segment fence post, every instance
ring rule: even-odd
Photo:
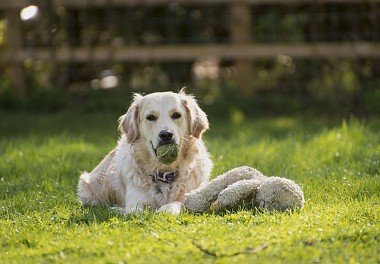
[[[251,43],[251,11],[249,2],[241,1],[237,0],[237,1],[231,4],[230,15],[230,30],[232,45],[243,45]],[[243,94],[248,96],[253,94],[253,87],[251,84],[253,77],[253,68],[252,61],[248,59],[239,59],[234,62],[237,72],[237,81],[239,88]]]
[[[16,55],[18,51],[22,48],[23,44],[22,26],[20,17],[19,12],[16,8],[9,8],[4,11],[5,18],[7,23],[6,29],[5,46],[7,51],[12,55]],[[19,62],[11,61],[9,66],[7,68],[7,74],[10,81],[14,89],[14,93],[17,97],[24,98],[27,96],[27,88],[25,80],[25,73],[24,69],[23,64]]]

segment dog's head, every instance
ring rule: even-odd
[[[158,93],[154,93],[143,96],[139,94],[134,94],[134,99],[126,114],[120,117],[119,122],[119,128],[126,136],[128,142],[132,144],[138,142],[145,144],[152,156],[156,157],[156,149],[162,145],[172,143],[177,144],[181,148],[181,144],[189,142],[194,142],[194,139],[199,139],[208,128],[208,120],[206,114],[201,110],[193,96],[186,94],[183,89],[178,93],[168,92]]]

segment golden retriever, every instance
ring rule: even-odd
[[[209,127],[207,116],[200,108],[193,96],[187,94],[183,89],[178,93],[168,92],[154,93],[143,96],[139,94],[134,94],[134,99],[126,114],[119,118],[119,128],[122,134],[115,149],[110,152],[90,173],[85,172],[80,177],[78,185],[78,196],[81,203],[88,205],[94,205],[103,204],[115,206],[117,210],[124,213],[139,212],[146,208],[160,212],[166,212],[177,214],[182,211],[185,194],[207,183],[212,167],[212,162],[202,139],[202,135]],[[176,143],[179,149],[178,157],[170,166],[160,163],[156,155],[156,149],[160,146],[169,143]]]

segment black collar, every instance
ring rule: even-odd
[[[153,174],[151,174],[153,181],[157,181],[158,180],[167,183],[171,183],[175,181],[178,176],[178,171],[175,171],[171,172],[161,172]]]

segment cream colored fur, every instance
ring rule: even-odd
[[[116,206],[119,211],[126,213],[140,211],[146,208],[178,214],[183,207],[182,203],[185,198],[185,194],[207,183],[213,166],[206,148],[201,138],[203,133],[208,129],[208,121],[206,115],[199,107],[193,97],[182,90],[178,93],[167,92],[161,93],[154,93],[143,96],[136,94],[132,103],[126,114],[119,118],[119,128],[122,133],[115,149],[110,152],[90,173],[85,172],[80,177],[78,185],[78,197],[83,204],[92,205],[102,204]],[[174,140],[179,146],[179,157],[172,165],[164,165],[158,161],[153,149],[158,146],[159,139],[158,134],[163,129],[168,129],[174,132]],[[159,181],[154,182],[151,175],[160,171],[178,171],[180,176],[172,183],[166,183]],[[150,121],[145,118],[151,113],[159,118],[155,121]],[[180,113],[182,118],[176,119],[171,117],[174,112]]]

